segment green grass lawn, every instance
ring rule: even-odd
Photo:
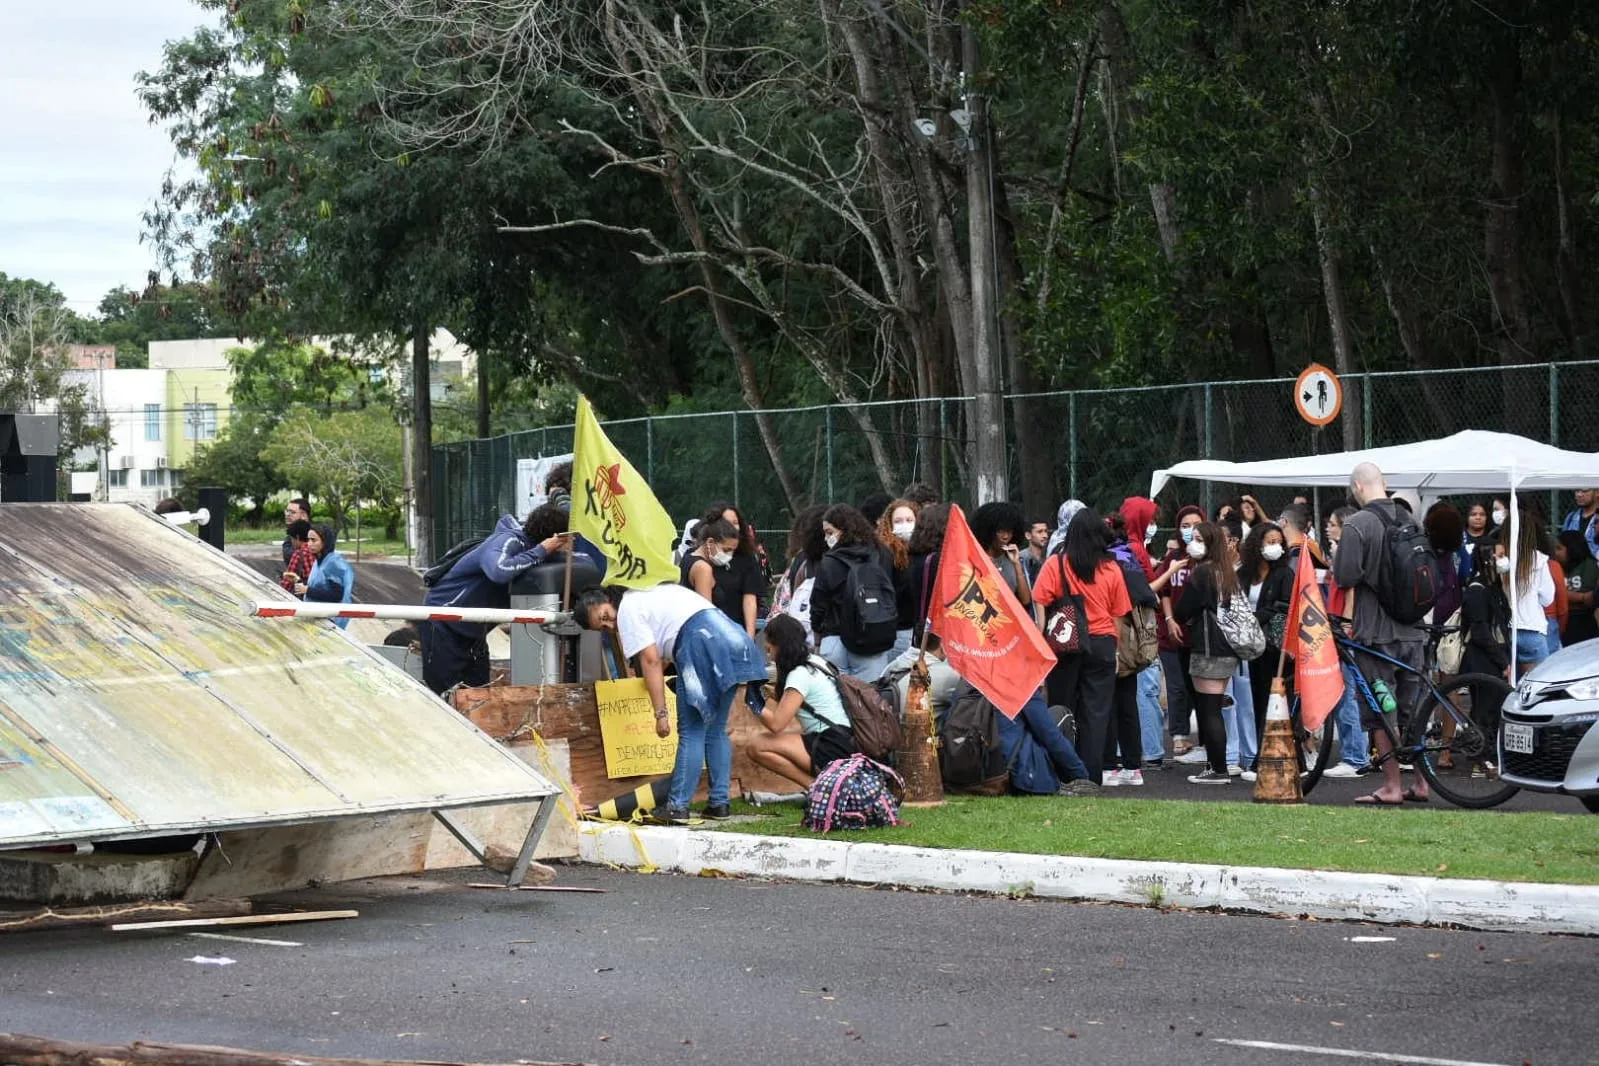
[[[384,531],[381,525],[363,528],[360,549],[361,556],[406,556],[406,546],[403,539],[388,540],[381,537]],[[246,544],[279,544],[284,536],[281,528],[256,529],[245,527],[237,527],[226,530],[226,538],[229,543]],[[341,538],[336,545],[339,551],[351,557],[357,553],[352,531],[351,539]]]
[[[1286,807],[1159,800],[1009,797],[1001,798],[950,797],[942,807],[903,809],[904,827],[834,833],[832,839],[941,848],[1045,854],[1541,882],[1599,884],[1599,817],[1583,813],[1493,813],[1438,809],[1375,809],[1312,806]],[[800,808],[736,806],[736,812],[763,817],[722,827],[719,831],[788,836],[815,836],[800,825]]]

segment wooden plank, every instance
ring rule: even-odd
[[[199,902],[167,901],[154,901],[117,905],[63,908],[45,908],[31,912],[0,912],[0,933],[21,932],[52,928],[105,924],[114,920],[156,915],[191,918],[208,918],[247,915],[252,911],[252,902],[246,899],[213,899]]]
[[[580,886],[534,885],[508,886],[502,883],[468,883],[467,887],[471,889],[493,889],[503,891],[529,891],[604,894],[607,890],[599,888]]]
[[[251,926],[346,919],[359,917],[359,912],[355,910],[325,910],[321,911],[291,912],[272,914],[256,914],[239,916],[112,924],[110,930],[116,932],[147,931],[184,928]]]
[[[19,1034],[0,1033],[0,1061],[11,1066],[470,1066],[465,1063],[428,1062],[421,1063],[392,1060],[345,1059],[257,1052],[225,1047],[139,1042],[123,1046],[91,1045]],[[555,1062],[519,1059],[516,1066],[590,1066],[580,1062]]]

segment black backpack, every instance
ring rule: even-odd
[[[451,548],[433,565],[423,572],[421,580],[425,587],[432,588],[447,576],[456,563],[469,554],[488,538],[478,535],[462,541]]]
[[[1001,741],[997,717],[999,713],[992,703],[973,687],[965,686],[945,713],[940,730],[939,755],[943,782],[947,790],[992,795],[1004,794],[1008,786],[1007,762]]]
[[[1384,540],[1379,562],[1378,582],[1376,588],[1378,601],[1384,611],[1398,624],[1413,624],[1423,620],[1436,603],[1441,583],[1439,560],[1425,532],[1409,512],[1399,507],[1397,521],[1390,519],[1383,509],[1368,505],[1368,509],[1383,522]]]
[[[841,640],[849,651],[858,655],[874,655],[887,651],[894,646],[898,627],[898,611],[895,588],[891,576],[882,564],[877,553],[873,552],[867,559],[849,564],[839,622]]]

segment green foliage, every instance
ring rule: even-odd
[[[317,345],[287,341],[274,341],[227,350],[226,356],[233,373],[232,400],[235,407],[257,415],[270,422],[282,417],[293,405],[305,405],[325,410],[362,407],[389,399],[384,376],[387,361],[354,352],[336,353]]]
[[[404,485],[401,432],[389,412],[375,407],[324,414],[302,405],[292,408],[271,431],[260,455],[275,466],[290,484],[325,499],[340,529],[347,525],[347,511],[368,501],[381,508],[394,508]]]
[[[256,413],[236,411],[212,443],[198,448],[185,473],[184,482],[177,496],[189,507],[198,506],[197,491],[203,487],[219,487],[226,491],[231,501],[251,500],[250,520],[260,522],[266,500],[291,484],[289,480],[265,454],[271,439],[272,420]]]
[[[98,319],[88,323],[88,343],[116,346],[117,367],[122,368],[145,368],[148,364],[148,344],[153,341],[211,338],[229,335],[218,316],[214,295],[209,286],[198,284],[154,285],[142,293],[120,286],[107,293],[98,306]]]
[[[67,346],[78,341],[84,333],[84,323],[65,306],[65,298],[55,286],[30,279],[11,279],[0,273],[0,410],[30,412],[54,410],[59,416],[61,466],[64,472],[72,468],[74,454],[81,449],[96,447],[110,439],[110,427],[102,412],[91,409],[87,384],[67,378],[72,365]]]

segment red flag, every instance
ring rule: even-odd
[[[1295,576],[1283,641],[1284,651],[1295,659],[1295,686],[1300,703],[1302,723],[1307,730],[1317,730],[1337,706],[1343,695],[1344,680],[1331,625],[1315,572],[1311,542],[1307,540],[1301,550]]]
[[[985,551],[977,543],[960,508],[952,505],[929,609],[931,630],[940,638],[947,662],[1007,716],[1015,719],[1057,661],[1054,654]]]

